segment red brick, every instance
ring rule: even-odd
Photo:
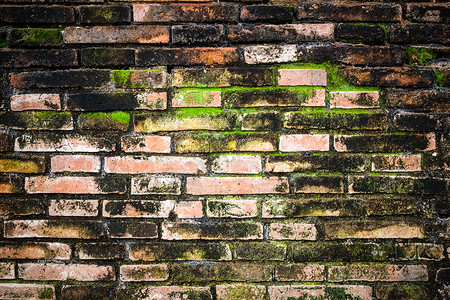
[[[297,45],[257,45],[255,46],[248,46],[244,47],[244,54],[245,62],[248,64],[277,63],[292,62],[297,62],[298,53]]]
[[[329,134],[318,134],[314,135],[310,134],[297,134],[295,135],[281,135],[280,138],[279,147],[280,151],[285,152],[311,151],[330,151],[329,138]]]
[[[330,92],[330,107],[333,108],[375,108],[379,107],[379,93],[376,91],[351,91],[347,92]]]
[[[328,271],[328,281],[334,282],[343,281],[428,281],[428,275],[427,266],[423,265],[348,265],[346,266],[331,266]]]
[[[190,90],[188,91],[180,91],[176,93],[172,99],[172,107],[221,107],[221,91],[206,91]]]
[[[3,259],[70,259],[71,255],[71,250],[70,245],[66,244],[58,243],[27,243],[13,244],[10,243],[6,244],[0,244],[0,258]]]
[[[372,171],[395,172],[408,172],[421,171],[421,155],[404,155],[398,154],[400,155],[373,155],[371,159],[372,161]]]
[[[170,27],[158,25],[145,25],[143,26],[97,26],[88,28],[82,27],[66,27],[63,33],[64,42],[67,44],[75,44],[79,43],[83,44],[90,43],[129,43],[148,44],[169,43],[170,39],[169,37]]]
[[[158,225],[152,222],[133,222],[129,223],[123,222],[109,222],[107,226],[108,236],[115,239],[123,239],[121,238],[127,239],[131,238],[136,239],[149,239],[158,238]]]
[[[207,200],[207,213],[208,217],[235,218],[240,218],[257,217],[257,200]]]
[[[177,195],[181,194],[181,182],[180,178],[176,177],[164,176],[148,176],[144,177],[138,177],[132,178],[131,183],[131,194],[137,195],[154,194],[168,194]]]
[[[15,139],[14,151],[29,152],[90,152],[113,151],[115,150],[115,144],[107,139],[76,135],[56,134],[49,134],[45,133],[36,135],[25,134]]]
[[[5,283],[0,284],[0,299],[40,299],[40,295],[44,294],[49,296],[45,299],[56,299],[55,290],[54,286],[50,285],[30,284]]]
[[[122,151],[130,153],[140,152],[153,153],[171,153],[171,137],[169,136],[143,135],[145,136],[123,136],[121,139],[121,145]]]
[[[285,285],[283,286],[268,286],[268,292],[270,299],[284,300],[295,299],[318,299],[326,297],[325,290],[325,286],[307,285]]]
[[[202,201],[186,201],[164,200],[160,201],[142,200],[130,200],[126,201],[118,200],[119,201],[111,200],[103,200],[103,217],[115,217],[132,218],[136,217],[145,218],[167,218],[173,214],[174,214],[179,218],[199,218],[203,217]]]
[[[187,193],[194,195],[216,195],[223,194],[221,195],[232,194],[267,194],[286,193],[289,191],[287,178],[269,177],[270,178],[256,177],[187,177]]]
[[[219,173],[249,174],[257,174],[261,173],[262,169],[262,164],[260,156],[241,155],[221,155],[213,157],[212,162],[212,172]]]
[[[160,264],[158,265],[122,265],[120,268],[120,280],[125,282],[148,281],[166,281],[169,277],[169,272],[167,264]]]
[[[326,70],[318,69],[278,69],[278,85],[281,86],[327,86],[327,74]]]
[[[190,174],[197,174],[206,173],[206,161],[203,159],[195,157],[158,156],[144,157],[134,157],[125,156],[121,157],[105,157],[105,166],[104,168],[106,173],[121,173],[130,174],[153,173],[167,173]]]
[[[37,110],[61,110],[61,105],[60,98],[59,94],[20,94],[11,96],[11,111]]]
[[[264,285],[256,285],[234,284],[228,285],[216,285],[216,294],[218,300],[236,300],[243,299],[239,296],[241,295],[244,297],[252,297],[246,299],[259,300],[265,300],[266,288]]]
[[[88,155],[58,155],[51,158],[51,166],[52,172],[85,172],[98,173],[100,170],[100,157],[96,156]]]
[[[317,230],[314,224],[289,223],[271,223],[269,227],[269,239],[274,240],[317,240]]]
[[[49,216],[67,216],[94,217],[98,215],[98,200],[51,200],[49,208]]]
[[[40,177],[27,177],[25,180],[25,189],[27,193],[32,194],[51,193],[74,194],[105,194],[116,193],[121,194],[125,193],[126,189],[124,180],[117,181],[115,178],[113,182],[107,178],[85,177],[71,177],[69,176],[61,177],[38,176]],[[115,183],[112,187],[111,185],[115,180]]]
[[[43,280],[47,281],[52,280],[64,281],[66,280],[89,281],[111,281],[115,280],[114,268],[111,266],[105,266],[82,264],[71,264],[67,265],[63,264],[47,263],[23,263],[19,264],[18,273],[18,277],[24,280]]]
[[[193,295],[201,297],[200,299],[212,299],[212,296],[210,292],[210,287],[198,287],[176,286],[154,286],[142,287],[138,288],[134,286],[129,286],[124,285],[118,289],[117,294],[119,299],[138,299],[142,298],[163,300],[182,299],[189,299],[189,297]]]
[[[325,281],[325,266],[321,265],[288,264],[276,266],[275,271],[275,279],[278,281]]]
[[[0,262],[0,279],[15,279],[15,270],[14,263]]]

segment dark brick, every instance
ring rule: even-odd
[[[351,152],[376,152],[389,153],[406,152],[425,151],[434,149],[434,142],[429,135],[414,134],[396,135],[388,135],[385,134],[381,135],[359,135],[339,136],[335,136],[335,148]]]
[[[347,68],[342,71],[342,75],[352,84],[366,86],[395,87],[412,87],[416,88],[432,86],[434,79],[434,73],[432,70],[428,70],[409,68]]]
[[[382,26],[378,25],[354,24],[339,24],[335,29],[335,36],[336,40],[348,42],[364,43],[369,44],[381,44],[385,43],[386,39],[386,30]]]
[[[75,252],[77,257],[82,260],[107,260],[124,259],[126,256],[126,248],[124,244],[112,243],[85,243],[83,244],[77,244]]]
[[[134,50],[128,49],[117,49],[109,48],[111,49],[99,48],[89,48],[80,50],[81,58],[81,63],[83,66],[94,67],[117,66],[116,67],[126,66],[134,65]]]
[[[238,107],[275,107],[273,106],[292,107],[305,105],[309,104],[309,100],[314,99],[317,95],[316,90],[311,89],[303,91],[289,90],[283,90],[277,89],[275,90],[259,90],[237,91],[231,91],[224,93],[223,98],[227,106]]]
[[[441,87],[450,87],[450,69],[436,69],[436,84]]]
[[[242,116],[242,130],[259,131],[272,131],[279,130],[281,126],[281,118],[278,113],[270,112],[258,112],[256,113],[244,113]]]
[[[23,190],[23,181],[21,178],[13,177],[0,177],[0,194],[14,194],[21,193]]]
[[[298,177],[294,178],[294,192],[297,193],[344,193],[344,183],[345,179],[343,177],[333,176],[304,176],[302,177]]]
[[[75,20],[74,15],[74,9],[70,7],[54,6],[0,6],[0,24],[62,24],[67,24],[74,23]]]
[[[429,23],[450,23],[450,6],[440,5],[435,3],[431,4],[408,3],[406,7],[406,11],[405,18],[412,20],[410,21]]]
[[[108,236],[112,238],[139,238],[137,239],[144,238],[158,238],[158,225],[153,222],[111,222],[107,224],[107,228]]]
[[[420,178],[420,179],[409,177],[399,177],[377,176],[371,176],[367,177],[355,177],[350,179],[349,191],[356,193],[383,193],[406,194],[442,194],[446,192],[446,181],[441,179],[429,178]]]
[[[62,45],[63,42],[62,37],[62,29],[56,28],[13,28],[8,30],[7,42],[9,46],[16,47],[55,47]]]
[[[61,299],[64,300],[106,300],[111,299],[112,287],[108,286],[92,285],[67,285],[62,287],[61,294]]]
[[[78,65],[77,53],[76,50],[64,49],[59,50],[0,50],[0,66],[10,68],[33,67],[69,67]]]
[[[261,21],[275,23],[288,23],[292,21],[293,17],[293,9],[290,7],[273,6],[261,5],[253,5],[249,6],[244,6],[241,10],[240,16],[240,20],[244,22],[257,22]]]
[[[80,94],[69,94],[67,100],[67,106],[69,110],[78,111],[106,111],[129,110],[133,110],[139,107],[139,102],[136,94],[130,93],[82,93]]]
[[[420,44],[428,44],[432,43],[443,44],[450,44],[450,25],[438,24],[408,24],[406,25],[394,25],[389,28],[390,36],[390,41],[393,43]]]
[[[43,130],[62,130],[73,129],[73,122],[71,114],[66,112],[33,111],[15,112],[11,112],[0,112],[0,124],[4,126],[12,129]]]
[[[15,88],[26,89],[33,88],[76,87],[99,87],[104,85],[110,81],[110,71],[102,70],[67,70],[65,71],[57,71],[35,72],[12,73],[10,76],[10,84]]]
[[[445,111],[450,109],[450,102],[449,91],[445,89],[414,90],[397,90],[388,90],[383,93],[385,101],[387,107],[403,108],[408,109],[439,110]]]
[[[384,215],[408,215],[417,214],[419,209],[417,205],[417,199],[414,197],[406,197],[403,195],[399,197],[393,197],[392,195],[386,196],[378,196],[370,197],[365,195],[364,198],[368,201],[365,201],[366,211],[367,215],[381,216]]]
[[[172,26],[172,43],[192,44],[197,43],[209,43],[220,42],[224,33],[223,25],[192,24],[190,25],[178,25]]]
[[[377,299],[396,300],[402,300],[421,299],[434,298],[432,289],[427,286],[422,285],[402,284],[396,284],[394,285],[381,285],[376,287],[375,292]]]
[[[40,201],[36,200],[27,200],[7,199],[3,199],[0,204],[0,216],[18,216],[41,215],[45,215],[46,209],[44,205]]]
[[[302,21],[316,22],[329,21],[361,22],[400,22],[402,17],[401,5],[383,4],[367,4],[363,5],[359,4],[331,3],[301,3],[298,8],[298,18]]]
[[[78,12],[80,16],[80,20],[81,24],[107,24],[105,25],[114,24],[127,24],[131,22],[131,8],[128,6],[109,6],[103,5],[101,6],[82,6],[78,8]]]
[[[286,245],[282,244],[274,243],[268,243],[254,242],[252,243],[237,243],[233,245],[235,255],[235,259],[242,260],[256,260],[260,261],[269,260],[284,260],[286,256]]]
[[[9,133],[9,130],[6,130],[0,129],[0,152],[5,152],[10,151],[13,149],[13,145],[12,138]]]
[[[399,130],[406,131],[414,131],[428,133],[426,132],[438,131],[441,123],[440,116],[432,114],[420,113],[402,112],[395,114],[393,119],[395,128]]]

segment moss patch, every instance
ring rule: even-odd
[[[62,29],[56,28],[16,28],[8,30],[8,31],[13,33],[15,40],[17,40],[21,43],[25,43],[31,45],[59,45],[63,43],[62,36]]]
[[[428,65],[431,61],[435,60],[436,56],[437,56],[436,52],[430,49],[425,48],[421,48],[409,47],[407,50],[409,64],[414,65],[414,64],[419,65]]]
[[[126,112],[122,112],[118,111],[120,112],[104,113],[103,112],[85,113],[81,114],[80,117],[90,119],[104,120],[108,120],[116,122],[122,124],[128,124],[130,120],[130,114]]]

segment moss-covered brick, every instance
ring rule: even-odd
[[[0,215],[5,216],[27,216],[40,215],[44,215],[46,210],[43,203],[38,200],[25,200],[8,199],[0,201]],[[28,258],[27,256],[23,258]],[[0,185],[1,187],[1,182]]]
[[[81,243],[76,245],[75,255],[80,259],[85,260],[105,260],[120,259],[124,259],[126,254],[126,249],[125,245],[121,244],[111,243]]]
[[[366,210],[367,215],[406,215],[410,214],[413,215],[418,213],[419,209],[417,205],[417,201],[416,197],[403,195],[401,196],[394,196],[390,195],[388,196],[382,196],[364,197]]]
[[[349,189],[350,193],[382,193],[405,194],[444,194],[447,190],[447,185],[445,180],[436,178],[424,178],[402,177],[376,176],[369,176],[365,177],[351,177],[349,181],[350,181]]]
[[[356,43],[377,44],[381,44],[385,43],[387,36],[386,28],[382,25],[362,24],[339,24],[335,29],[335,35],[336,39],[340,41]]]
[[[277,243],[268,243],[254,242],[252,243],[235,243],[233,246],[234,251],[235,259],[242,260],[251,260],[262,261],[266,260],[273,261],[271,260],[279,261],[284,260],[286,256],[287,251],[287,247],[285,244]]]
[[[101,48],[86,48],[80,50],[81,60],[81,65],[89,67],[103,67],[114,66],[121,67],[132,65],[134,64],[134,51],[130,49]]]
[[[245,113],[241,115],[242,121],[242,130],[247,131],[275,131],[280,129],[281,125],[281,117],[279,113],[273,112],[258,112],[254,113]]]
[[[431,49],[426,48],[410,47],[407,49],[409,64],[426,65],[435,60],[437,55],[436,52]]]
[[[17,157],[0,157],[0,173],[41,173],[45,172],[45,161],[44,157],[21,157],[15,156]]]
[[[41,111],[28,111],[24,112],[6,112],[0,113],[0,124],[13,129],[41,130],[69,130],[73,129],[73,122],[72,115],[67,112]]]
[[[450,87],[450,69],[437,69],[435,70],[436,76],[436,84],[441,87]]]
[[[158,225],[153,222],[154,221],[148,222],[141,221],[139,222],[124,222],[112,221],[107,223],[107,232],[109,237],[114,238],[136,238],[141,239],[146,238],[144,239],[157,238],[158,236]]]
[[[94,6],[80,6],[78,9],[81,24],[104,24],[108,25],[113,24],[128,24],[131,20],[131,6],[101,5],[96,5]]]
[[[66,299],[81,300],[85,299],[100,300],[105,300],[109,299],[113,289],[111,286],[101,285],[63,285],[61,292],[61,299]]]
[[[112,77],[114,84],[117,88],[132,89],[142,89],[163,88],[166,86],[168,73],[164,70],[156,69],[154,70],[114,70]]]
[[[448,24],[427,23],[423,24],[411,23],[403,25],[396,25],[390,26],[390,40],[392,43],[411,44],[449,44],[450,38],[448,31]]]
[[[173,95],[172,100],[172,107],[221,107],[221,91],[197,90],[184,90],[182,91],[178,91]]]
[[[139,284],[130,284],[126,285],[123,285],[118,288],[115,293],[117,298],[125,300],[131,300],[135,299],[144,298],[158,297],[163,300],[165,296],[170,298],[168,299],[202,300],[211,300],[212,296],[209,287],[185,286],[151,286]]]
[[[301,176],[294,179],[294,192],[297,193],[344,193],[344,183],[345,181],[343,177],[337,176]]]
[[[58,28],[13,28],[8,30],[7,40],[8,46],[19,47],[56,47],[62,45],[63,42],[62,37],[62,29]]]
[[[129,113],[125,112],[113,112],[109,113],[97,112],[91,113],[83,113],[79,115],[78,120],[78,128],[84,130],[114,130],[125,131],[129,129],[130,123],[131,118]]]
[[[227,285],[216,285],[216,294],[218,299],[229,300],[249,299],[256,300],[261,300],[265,299],[266,289],[265,285],[245,284],[231,284]]]
[[[380,285],[375,288],[375,294],[378,299],[394,300],[417,300],[429,298],[432,298],[435,293],[428,285],[424,284],[412,284],[399,283],[395,284],[386,284]]]

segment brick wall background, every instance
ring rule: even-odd
[[[0,228],[0,299],[448,299],[450,291],[449,178],[450,166],[449,101],[450,5],[444,1],[313,1],[299,2],[288,0],[211,2],[202,0],[189,2],[89,0],[2,0],[0,6]]]

